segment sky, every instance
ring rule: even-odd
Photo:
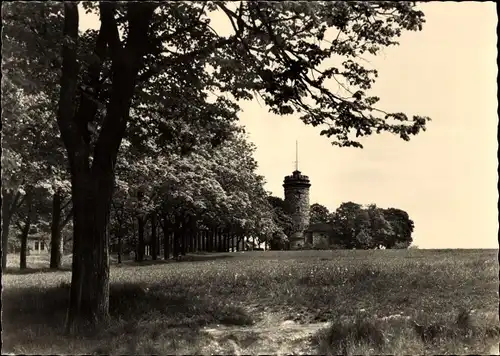
[[[250,139],[256,146],[255,158],[259,164],[258,173],[266,178],[266,189],[276,196],[283,197],[283,178],[295,169],[295,141],[299,141],[299,170],[311,179],[310,202],[324,205],[333,211],[343,202],[351,201],[361,204],[375,204],[382,208],[393,207],[406,210],[415,224],[414,244],[421,248],[498,248],[497,131],[497,41],[496,36],[497,16],[494,2],[432,2],[418,4],[427,19],[422,31],[405,33],[400,38],[400,46],[387,48],[376,57],[369,59],[369,66],[378,70],[379,76],[376,83],[368,93],[382,98],[377,105],[385,110],[432,117],[425,131],[406,142],[390,134],[375,135],[363,140],[364,149],[332,147],[329,139],[319,135],[320,129],[308,126],[292,115],[282,117],[269,113],[267,108],[256,100],[242,103],[241,123],[245,126]],[[98,19],[81,13],[80,29],[98,27]],[[226,27],[222,22],[213,26]]]

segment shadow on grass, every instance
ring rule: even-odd
[[[241,308],[229,305],[218,300],[206,298],[200,295],[194,294],[180,286],[172,286],[161,284],[144,286],[137,284],[113,284],[110,289],[110,315],[112,319],[124,321],[134,321],[140,318],[164,318],[169,327],[195,327],[208,325],[214,323],[229,325],[248,325],[253,323],[252,318]],[[65,315],[68,306],[70,286],[63,282],[60,286],[51,288],[36,287],[19,289],[11,289],[3,291],[2,299],[3,319],[6,325],[18,323],[20,319],[46,323],[53,319],[56,324],[60,324],[61,317]]]
[[[110,287],[110,311],[111,321],[108,326],[90,333],[78,331],[80,335],[97,341],[91,346],[103,351],[119,350],[126,340],[134,340],[138,342],[126,345],[125,354],[150,353],[148,349],[137,349],[142,343],[137,340],[154,340],[160,337],[164,338],[168,329],[187,330],[174,338],[174,342],[198,335],[201,327],[215,324],[232,325],[252,325],[254,320],[243,309],[215,299],[211,299],[193,293],[181,286],[160,285],[116,284]],[[63,330],[69,299],[69,284],[63,283],[57,287],[39,287],[5,290],[2,296],[2,318],[4,342],[4,348],[6,352],[14,351],[28,342],[35,345],[44,340],[63,336]],[[37,334],[35,340],[26,340],[27,335]]]
[[[239,256],[234,254],[228,253],[195,253],[182,256],[176,259],[172,258],[165,260],[164,259],[150,260],[150,259],[139,262],[133,260],[129,260],[123,261],[121,264],[115,263],[112,264],[117,267],[124,266],[146,266],[166,264],[174,263],[191,262],[196,262],[213,261],[225,259],[231,259]]]
[[[45,273],[64,272],[71,271],[71,267],[67,266],[59,269],[53,269],[46,267],[39,267],[22,269],[14,267],[9,267],[2,271],[2,274],[11,275],[21,275],[39,273]]]

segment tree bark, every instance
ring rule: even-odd
[[[181,229],[179,243],[180,241],[180,255],[185,256],[187,251],[188,235],[188,230],[186,224],[184,223]]]
[[[62,250],[63,246],[61,236],[61,207],[62,195],[60,191],[56,191],[53,195],[52,210],[51,235],[51,244],[50,269],[61,269],[62,255],[63,251]]]
[[[218,228],[216,229],[217,239],[217,252],[223,252],[222,239],[222,233],[220,229]]]
[[[172,238],[172,255],[174,259],[178,257],[179,251],[179,241],[178,243],[179,237],[179,228],[176,226],[173,231]]]
[[[137,221],[138,221],[138,238],[136,251],[136,261],[141,262],[144,260],[145,248],[144,227],[144,219],[140,216]]]
[[[109,211],[113,186],[109,176],[102,175],[97,188],[90,179],[83,180],[74,174],[73,183],[74,227],[73,256],[73,267],[68,326],[72,326],[76,322],[81,321],[85,323],[96,324],[107,319],[109,311],[109,236],[108,231]]]
[[[2,229],[1,233],[2,245],[2,269],[5,269],[7,265],[8,245],[8,240],[10,229],[11,220],[13,215],[20,204],[21,193],[18,189],[15,194],[12,190],[2,189]]]
[[[151,216],[151,244],[150,242],[152,260],[157,260],[157,221],[156,214],[154,211]]]
[[[221,230],[220,235],[221,233],[221,252],[226,252],[226,234],[224,230]]]
[[[213,247],[214,235],[213,230],[214,229],[210,228],[207,233],[208,241],[208,246],[207,251],[209,252],[213,252]]]
[[[26,269],[27,267],[27,243],[29,228],[28,222],[26,222],[25,226],[21,234],[21,240],[20,261],[20,269]]]
[[[199,251],[203,251],[205,250],[204,245],[204,233],[203,229],[200,229],[199,232],[199,241],[198,245],[199,245],[198,249]]]
[[[170,256],[170,231],[168,221],[168,219],[165,215],[163,218],[163,236],[164,236],[163,240],[164,250],[163,249],[164,256],[164,260],[168,260]]]
[[[200,250],[200,241],[201,243],[200,237],[201,237],[199,229],[196,230],[195,239],[195,252],[199,252]]]
[[[5,269],[7,265],[8,243],[8,237],[10,228],[11,218],[12,216],[10,211],[10,207],[12,203],[13,199],[13,192],[2,189],[2,229],[1,233],[2,245],[2,269]]]
[[[121,264],[122,262],[122,233],[121,230],[118,236],[118,250],[117,254],[118,258],[118,264]]]
[[[26,196],[26,203],[27,211],[25,223],[21,232],[21,239],[20,262],[20,269],[27,269],[27,244],[29,232],[31,226],[32,212],[32,192],[27,191]]]

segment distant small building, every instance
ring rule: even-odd
[[[331,239],[333,235],[333,227],[331,224],[323,223],[318,223],[314,224],[310,224],[304,233],[305,242],[314,246],[323,243],[330,244]]]
[[[48,253],[48,247],[46,242],[42,235],[37,233],[38,234],[32,234],[28,236],[27,247],[30,254],[37,254]]]

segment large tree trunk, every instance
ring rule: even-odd
[[[99,92],[103,57],[108,48],[112,60],[111,71],[111,95],[94,149],[93,161],[90,168],[90,140],[89,123],[94,121],[97,111],[97,102],[91,98],[89,94],[80,96],[80,104],[75,116],[75,100],[78,76],[77,48],[78,36],[78,8],[76,3],[65,2],[64,34],[68,40],[63,43],[61,85],[57,120],[70,162],[72,190],[74,231],[72,278],[67,324],[67,330],[71,331],[77,322],[94,325],[109,319],[109,244],[108,225],[114,182],[116,157],[123,137],[125,133],[136,79],[147,44],[148,31],[155,4],[148,3],[128,3],[127,15],[129,26],[127,44],[124,49],[120,41],[114,11],[114,4],[109,2],[100,2],[101,26],[96,44],[94,62],[88,69],[89,77],[88,83],[96,96]]]
[[[87,176],[87,180],[82,179],[82,175],[73,174],[73,193],[74,225],[73,258],[73,269],[71,286],[70,303],[68,317],[68,327],[73,326],[75,322],[81,322],[95,324],[108,319],[109,309],[109,241],[108,226],[113,184],[113,175],[103,173],[102,175],[94,178]]]
[[[52,211],[51,233],[50,268],[53,269],[60,269],[62,260],[63,249],[63,245],[61,235],[61,209],[62,195],[60,191],[56,191],[53,196]]]

